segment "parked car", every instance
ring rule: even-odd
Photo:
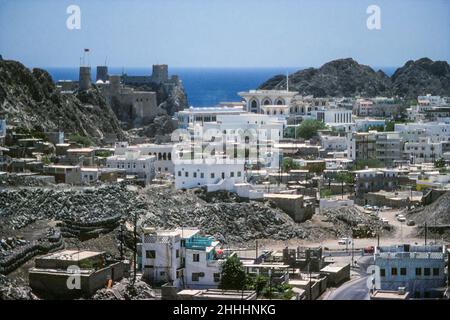
[[[397,218],[398,221],[401,222],[405,222],[406,220],[406,219],[403,215],[399,215]]]
[[[389,220],[385,218],[382,218],[381,220],[383,224],[389,224]]]
[[[369,254],[374,253],[374,248],[375,250],[374,246],[369,246],[365,248],[364,249],[364,253],[368,253]]]
[[[414,226],[415,225],[415,221],[411,220],[408,220],[406,224],[408,225],[406,226]]]
[[[351,244],[351,239],[349,238],[342,238],[338,240],[338,244],[340,245],[344,245]]]

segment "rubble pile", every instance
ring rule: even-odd
[[[391,228],[388,226],[383,224],[379,219],[367,214],[355,207],[343,207],[339,208],[336,208],[325,210],[322,214],[334,227],[337,236],[347,236],[352,235],[356,238],[375,237],[378,231],[382,228]]]
[[[44,254],[63,247],[63,240],[59,232],[53,229],[49,229],[46,235],[36,240],[30,242],[12,237],[5,239],[0,239],[0,245],[1,249],[0,254],[0,274],[7,274],[15,269],[33,257],[40,254]]]
[[[409,212],[408,217],[415,221],[417,225],[421,225],[426,222],[430,225],[436,224],[439,225],[441,224],[448,225],[450,224],[450,215],[449,211],[450,205],[450,191],[442,195],[429,205],[421,208],[418,208]]]
[[[10,279],[5,276],[0,274],[0,300],[37,300],[37,297],[31,292],[31,288],[29,287],[19,285],[16,281]]]
[[[9,188],[0,190],[0,217],[3,227],[7,228],[20,229],[37,220],[48,219],[60,220],[67,224],[72,224],[76,222],[80,227],[84,224],[90,227],[97,222],[97,227],[102,227],[102,220],[107,226],[111,224],[111,219],[115,220],[118,216],[130,213],[134,207],[132,200],[136,198],[136,193],[121,185],[106,185],[101,187],[69,188],[29,188],[13,189]]]
[[[115,283],[111,288],[104,288],[97,291],[92,297],[93,300],[155,300],[155,294],[150,285],[143,281],[139,279],[137,279],[133,286],[129,278],[124,278],[119,282]]]
[[[417,226],[420,226],[417,230],[417,235],[422,236],[425,232],[425,228],[421,227],[427,222],[429,234],[438,233],[445,239],[450,239],[450,228],[441,228],[437,229],[433,228],[434,225],[441,226],[450,226],[450,215],[449,211],[450,205],[450,191],[442,195],[429,205],[424,207],[414,209],[407,214],[407,219],[414,221]]]
[[[276,240],[282,240],[307,237],[307,231],[296,223],[285,213],[279,209],[272,208],[263,203],[253,202],[234,203],[230,202],[215,202],[209,203],[197,197],[194,190],[178,191],[167,188],[148,188],[142,191],[142,200],[146,205],[146,212],[142,222],[146,225],[166,228],[185,227],[199,227],[203,233],[215,236],[219,240],[223,242],[243,242],[255,239],[269,238]]]

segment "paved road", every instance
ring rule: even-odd
[[[369,300],[369,290],[367,286],[367,280],[368,276],[366,272],[367,267],[373,263],[373,257],[369,256],[359,258],[358,262],[359,268],[358,272],[360,275],[360,277],[354,280],[348,282],[339,287],[332,292],[330,294],[326,299],[329,300]]]

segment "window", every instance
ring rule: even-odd
[[[223,171],[221,174],[222,179],[225,179],[225,174]]]
[[[416,276],[421,276],[422,274],[422,269],[420,268],[416,268],[415,271]]]
[[[430,268],[424,268],[424,275],[426,276],[430,276],[431,273],[429,272],[431,271]]]
[[[203,180],[204,176],[204,173],[202,173],[204,172],[200,173],[200,178],[202,178]]]
[[[161,277],[164,277],[166,273],[163,271],[161,271],[160,274]]]
[[[195,282],[193,281],[198,282],[199,280],[199,273],[192,273],[192,281]]]
[[[176,258],[179,258],[179,249],[177,249],[176,252]]]
[[[193,262],[199,262],[200,258],[200,255],[198,254],[193,254]]]
[[[433,268],[433,276],[439,276],[439,272],[440,274],[439,269],[439,268]]]
[[[214,282],[219,282],[220,280],[220,273],[215,273],[213,274]]]
[[[197,178],[197,172],[193,172],[193,177],[196,178]]]
[[[400,275],[404,276],[407,275],[407,269],[405,268],[400,268]]]
[[[239,170],[237,173],[237,177],[241,177],[241,172]]]
[[[178,176],[181,176],[182,175],[181,172],[182,171],[178,171]]]
[[[185,177],[189,177],[189,173],[186,171],[185,173]]]
[[[215,174],[213,173],[211,173],[211,179],[214,179],[215,178]]]
[[[397,268],[393,267],[392,269],[391,267],[391,274],[392,276],[396,276],[397,274]]]
[[[381,277],[385,277],[386,275],[385,269],[380,269],[380,275]]]
[[[146,253],[146,258],[149,259],[155,259],[156,255],[155,250],[147,250]]]

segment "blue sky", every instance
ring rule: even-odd
[[[157,63],[167,63],[173,67],[260,67],[319,66],[328,61],[337,58],[352,57],[361,63],[377,66],[398,66],[409,60],[426,56],[435,60],[450,60],[450,0],[227,0],[16,0],[0,0],[0,53],[6,59],[18,60],[31,67],[52,67],[77,66],[84,47],[91,49],[91,65],[102,64],[107,56],[109,66],[142,67]],[[66,29],[66,8],[72,4],[79,5],[81,10],[81,30]],[[367,7],[374,4],[381,8],[381,30],[367,30]]]

